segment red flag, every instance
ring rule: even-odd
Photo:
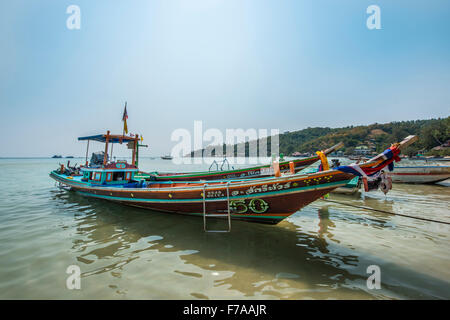
[[[127,107],[127,102],[125,102],[125,106],[124,110],[123,117],[122,121],[124,122],[124,126],[123,131],[124,133],[128,133],[127,122],[128,117],[127,112],[126,105]]]

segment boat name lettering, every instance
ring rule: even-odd
[[[248,189],[244,191],[232,191],[231,196],[236,196],[240,194],[244,194],[249,195],[254,193],[258,193],[274,191],[286,189],[290,188],[292,182],[288,182],[284,184],[277,183],[269,185],[265,184],[258,187],[253,186]]]
[[[207,191],[206,196],[208,198],[220,197],[224,197],[224,195],[222,191],[218,190],[216,191]]]

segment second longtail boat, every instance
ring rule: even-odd
[[[218,171],[189,172],[179,173],[157,172],[140,172],[136,174],[136,178],[154,181],[190,181],[213,180],[221,180],[240,179],[273,176],[274,173],[270,164],[240,169]],[[281,173],[289,172],[291,170],[290,165],[291,161],[295,172],[297,172],[320,160],[320,155],[315,156],[301,159],[297,159],[290,161],[281,161],[279,164],[279,168]],[[342,147],[343,143],[341,142],[321,152],[326,156]]]

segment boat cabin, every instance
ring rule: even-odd
[[[106,184],[111,185],[128,183],[134,180],[134,174],[139,170],[136,168],[132,168],[125,162],[119,161],[110,164],[104,168],[96,168],[82,167],[80,170],[83,176],[81,181],[89,182],[93,184]]]
[[[139,135],[132,136],[118,135],[112,135],[108,130],[107,134],[103,134],[78,138],[79,141],[87,141],[86,160],[85,165],[80,167],[81,181],[90,183],[93,185],[99,185],[124,186],[131,187],[139,182],[134,180],[134,176],[138,171],[137,162],[137,158]],[[131,164],[124,160],[111,161],[108,159],[112,159],[113,145],[118,143],[121,144],[126,143],[128,148],[132,150],[132,160]],[[94,141],[105,143],[105,151],[93,153],[90,163],[88,162],[89,142]],[[109,149],[109,145],[112,147]]]

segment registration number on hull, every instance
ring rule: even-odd
[[[244,214],[249,212],[258,213],[256,214],[264,213],[269,209],[269,205],[265,200],[261,199],[252,199],[248,201],[244,200],[234,200],[230,201],[230,208],[234,214]]]

